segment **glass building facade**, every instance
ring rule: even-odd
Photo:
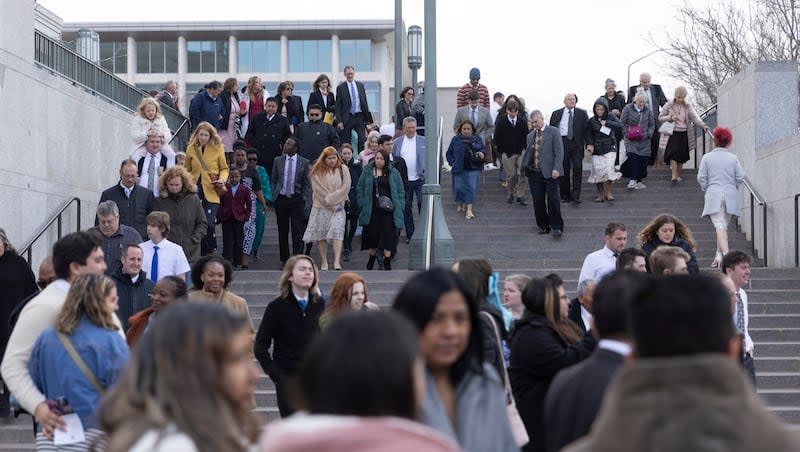
[[[204,73],[223,72],[227,73],[229,68],[229,63],[228,40],[223,41],[187,41],[187,72],[192,73]]]
[[[238,71],[242,73],[271,72],[280,72],[280,40],[272,40],[247,41],[238,41],[237,47],[238,53]]]

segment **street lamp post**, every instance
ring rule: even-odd
[[[408,28],[408,65],[412,72],[412,83],[411,85],[415,90],[417,86],[417,72],[422,66],[422,28],[417,25],[413,25]]]
[[[657,53],[669,50],[671,50],[666,48],[660,48],[646,54],[646,55],[640,57],[630,63],[627,68],[627,84],[625,88],[626,90],[630,88],[631,84],[630,83],[630,72],[632,65],[638,62],[643,60],[648,57]]]
[[[402,27],[402,0],[395,0],[395,19],[394,42],[394,74],[395,98],[399,98],[403,86],[402,75],[402,36],[403,32]],[[403,118],[395,118],[395,121],[401,121]],[[389,121],[383,121],[384,123]]]
[[[441,203],[441,187],[439,183],[439,127],[437,105],[436,46],[436,0],[424,0],[424,25],[426,30],[425,43],[425,54],[427,61],[425,68],[425,122],[426,126],[425,141],[425,184],[422,188],[423,197],[422,210],[419,219],[421,226],[411,239],[409,250],[409,270],[424,270],[433,265],[451,265],[454,260],[454,250],[452,237],[447,226]]]

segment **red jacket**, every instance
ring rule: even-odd
[[[234,196],[231,184],[226,184],[227,191],[222,198],[217,215],[218,222],[222,222],[234,219],[245,223],[250,217],[253,207],[251,196],[251,190],[245,185],[240,183],[237,188],[236,195]]]

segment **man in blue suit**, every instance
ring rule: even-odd
[[[403,136],[399,137],[394,141],[392,154],[396,157],[400,157],[405,161],[408,173],[408,183],[406,187],[404,218],[406,235],[406,243],[410,242],[415,230],[414,220],[412,213],[412,201],[415,194],[419,214],[421,208],[422,194],[421,189],[425,182],[424,174],[425,162],[425,143],[424,138],[416,134],[417,122],[414,117],[403,118]]]

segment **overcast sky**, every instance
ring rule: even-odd
[[[633,61],[656,49],[646,38],[649,32],[661,37],[665,29],[677,31],[674,14],[681,0],[559,0],[555,1],[491,0],[437,0],[437,73],[439,86],[459,86],[467,82],[469,69],[474,66],[481,68],[482,81],[491,92],[514,93],[525,99],[529,109],[538,109],[548,112],[561,107],[564,93],[575,92],[579,97],[579,107],[590,109],[594,99],[603,93],[605,78],[615,79],[619,88],[626,91],[627,67]],[[129,1],[89,0],[38,0],[42,5],[59,15],[67,22],[98,21],[134,21],[237,20],[392,19],[394,15],[394,0],[293,0],[288,2],[241,0],[226,2],[202,0],[139,0]],[[638,83],[638,74],[646,70],[653,74],[653,83],[661,83],[668,97],[681,82],[667,77],[663,68],[663,55],[656,54],[632,66],[630,74],[632,84]],[[416,24],[424,27],[424,0],[404,0],[403,14],[406,27]],[[418,77],[423,80],[424,66]]]

